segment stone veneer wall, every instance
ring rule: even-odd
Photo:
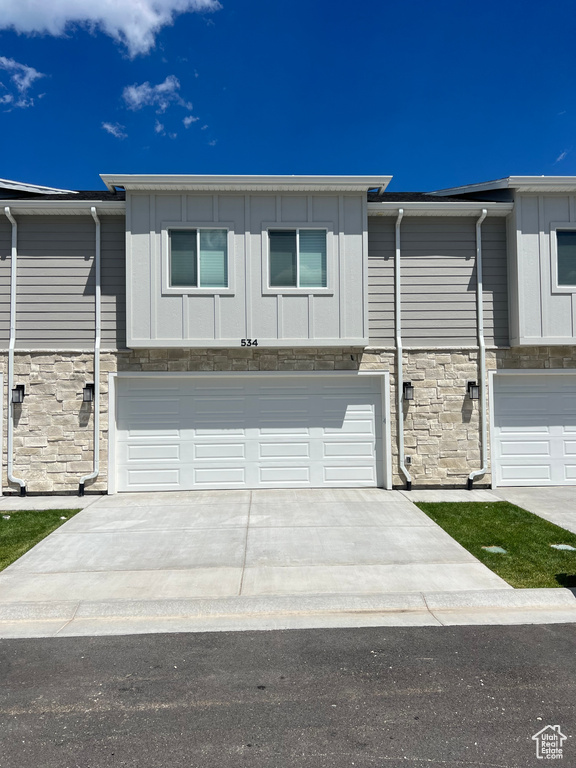
[[[85,352],[44,353],[17,352],[15,356],[15,382],[26,384],[24,405],[15,407],[14,452],[14,474],[24,480],[30,493],[76,493],[81,476],[93,470],[93,405],[82,403],[82,386],[93,379],[93,355]],[[463,487],[470,472],[480,467],[478,402],[467,399],[467,382],[478,378],[478,354],[476,349],[433,350],[416,349],[404,351],[404,379],[414,382],[415,400],[404,404],[405,434],[405,453],[413,459],[410,468],[414,487]],[[395,487],[404,485],[397,463],[395,372],[395,352],[390,349],[298,349],[149,349],[102,353],[101,359],[101,405],[100,476],[86,485],[86,492],[105,492],[107,485],[108,419],[108,373],[115,371],[285,371],[390,370],[393,479]],[[536,347],[494,350],[487,351],[487,369],[514,368],[530,369],[576,368],[576,347]],[[6,360],[5,354],[0,362],[4,375],[4,489],[19,489],[7,483],[6,472]],[[490,473],[475,482],[479,487],[490,483]]]

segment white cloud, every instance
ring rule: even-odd
[[[122,139],[127,138],[127,134],[124,126],[117,123],[102,122],[102,128],[109,133],[117,138]]]
[[[164,125],[157,120],[156,119],[155,125],[155,129],[154,127],[155,132],[163,135],[165,134],[165,130]]]
[[[0,18],[0,29],[14,28],[18,33],[29,34],[37,33],[62,36],[77,24],[86,27],[91,31],[99,30],[126,46],[130,57],[146,53],[154,46],[156,35],[162,27],[172,24],[177,15],[194,12],[211,12],[219,10],[222,6],[218,0],[89,0],[2,0],[2,12]]]
[[[555,163],[555,164],[560,162],[564,160],[568,154],[569,150],[565,150],[560,153],[560,155],[556,158]]]
[[[162,113],[166,111],[170,105],[175,104],[189,110],[193,108],[192,103],[185,101],[179,93],[180,85],[178,78],[173,75],[168,75],[164,82],[153,86],[147,81],[139,85],[135,84],[124,88],[123,95],[124,100],[128,108],[135,111],[147,106],[157,106],[157,113]]]
[[[217,143],[217,139],[216,141],[215,139],[208,142],[209,146],[215,146]]]
[[[33,98],[29,97],[27,93],[35,81],[46,76],[34,68],[20,63],[10,58],[0,56],[0,69],[8,73],[9,80],[10,84],[14,90],[14,94],[6,93],[0,99],[0,103],[9,104],[16,107],[25,108],[33,106],[34,102]],[[5,84],[0,82],[0,86],[7,90],[9,89]]]
[[[191,116],[186,116],[182,121],[185,127],[187,128],[193,123],[198,121],[200,119],[197,117],[193,116],[189,115]]]

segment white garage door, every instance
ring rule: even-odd
[[[382,429],[380,377],[300,376],[195,377],[162,375],[157,377],[120,377],[118,381],[116,455],[117,489],[121,491],[283,487],[361,487],[382,485]]]
[[[497,486],[521,486],[576,485],[576,374],[550,374],[540,375],[495,375],[494,380],[494,423],[495,427],[494,464]]]

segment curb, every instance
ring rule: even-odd
[[[560,588],[542,589],[383,594],[379,595],[321,595],[219,598],[213,599],[128,600],[0,603],[0,638],[111,635],[168,632],[232,631],[340,627],[489,625],[559,623],[576,623],[576,596],[569,590]]]

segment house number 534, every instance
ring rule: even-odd
[[[258,340],[256,339],[241,339],[241,346],[246,347],[250,347],[252,346],[257,347],[258,345]]]

